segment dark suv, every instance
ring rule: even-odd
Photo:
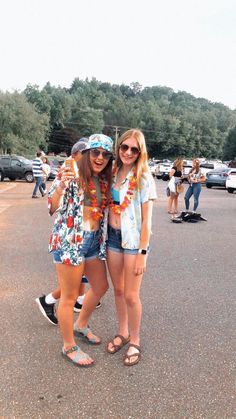
[[[34,180],[32,169],[32,162],[29,160],[21,156],[9,155],[0,155],[0,180],[3,182],[4,178],[8,178],[13,181],[17,179],[23,179],[23,178],[28,182],[32,183]]]

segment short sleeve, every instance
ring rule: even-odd
[[[151,174],[146,174],[145,179],[144,176],[141,180],[140,191],[141,198],[141,202],[142,204],[150,200],[156,200],[157,198],[156,187],[155,182]]]

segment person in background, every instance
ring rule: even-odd
[[[187,190],[184,198],[185,200],[185,205],[187,212],[189,209],[190,203],[190,199],[193,194],[194,197],[193,209],[194,213],[197,209],[199,204],[199,196],[201,192],[201,183],[205,181],[205,176],[201,171],[200,167],[200,163],[198,159],[193,159],[192,164],[192,168],[188,174],[188,178],[189,186]]]
[[[42,170],[43,163],[41,158],[43,154],[43,152],[42,151],[38,151],[36,154],[36,158],[33,160],[32,165],[33,174],[35,181],[35,186],[32,194],[32,198],[38,198],[37,194],[38,190],[39,190],[43,198],[45,195],[45,193],[42,185],[43,179],[43,168]]]
[[[95,134],[90,136],[86,148],[82,152],[82,157],[79,163],[79,171],[75,164],[74,160],[66,161],[65,166],[61,168],[60,179],[55,179],[48,195],[49,209],[50,216],[57,212],[49,244],[49,250],[52,254],[56,269],[61,293],[57,313],[63,341],[62,355],[68,361],[77,366],[86,367],[93,365],[94,361],[89,355],[83,352],[75,342],[75,336],[81,337],[89,344],[97,345],[101,343],[100,338],[94,334],[88,326],[88,322],[94,309],[108,288],[105,263],[106,255],[106,236],[108,205],[110,194],[112,167],[112,139],[102,134]],[[84,271],[89,280],[90,287],[87,293],[77,322],[73,326],[73,310]]]
[[[107,345],[107,350],[110,354],[114,354],[129,342],[128,348],[124,356],[124,365],[129,366],[137,364],[141,358],[140,337],[140,329],[142,309],[140,298],[140,291],[143,275],[146,269],[147,257],[151,230],[152,208],[156,195],[155,183],[148,166],[148,160],[145,139],[143,133],[137,129],[130,129],[119,138],[116,150],[115,173],[111,192],[112,196],[109,212],[108,238],[107,242],[108,254],[107,260],[109,272],[113,283],[118,322],[118,333]]]
[[[178,184],[182,183],[183,171],[183,159],[181,158],[177,158],[174,162],[173,166],[170,171],[169,175],[170,179],[174,177],[175,188],[175,192],[170,191],[170,195],[168,199],[168,210],[167,210],[169,214],[177,214],[178,212],[178,203],[179,193],[178,193],[176,188],[177,184]]]
[[[47,157],[46,156],[42,156],[41,159],[43,163],[42,165],[43,177],[42,187],[43,187],[45,195],[47,193],[46,184],[46,182],[51,171],[51,169],[49,161]]]
[[[56,316],[55,306],[57,302],[58,304],[61,294],[60,286],[47,295],[43,295],[35,300],[39,307],[40,311],[43,315],[51,324],[56,325],[58,324],[58,320]],[[83,137],[73,145],[71,152],[71,156],[76,162],[78,164],[82,157],[82,151],[87,147],[88,139]],[[83,276],[79,290],[77,301],[75,302],[74,309],[75,312],[80,312],[82,308],[83,302],[85,295],[85,287],[88,282],[86,276]],[[98,302],[96,308],[101,307],[101,302]],[[60,171],[59,176],[60,178]]]

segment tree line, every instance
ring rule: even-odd
[[[137,82],[130,85],[120,85],[101,82],[95,79],[89,80],[83,80],[75,78],[70,88],[56,87],[48,83],[41,89],[35,85],[28,85],[23,92],[0,92],[0,153],[33,154],[40,148],[47,152],[58,154],[62,152],[70,153],[71,147],[78,138],[97,132],[102,132],[115,138],[129,128],[139,128],[144,132],[150,157],[163,158],[181,156],[188,158],[195,156],[213,158],[233,159],[236,155],[236,112],[220,103],[213,103],[203,98],[197,98],[186,92],[176,92],[170,88],[161,86],[143,87]]]

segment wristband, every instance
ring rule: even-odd
[[[147,254],[147,250],[145,249],[139,249],[138,252],[138,254],[141,254],[146,255]]]

